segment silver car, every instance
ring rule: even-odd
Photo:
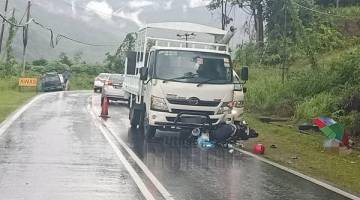
[[[94,92],[98,92],[97,91],[101,92],[105,82],[109,77],[111,75],[108,73],[101,73],[95,78],[94,83],[94,87],[93,85],[94,91]]]
[[[124,95],[124,91],[122,88],[123,83],[124,79],[124,75],[122,74],[110,74],[108,78],[105,82],[102,89],[102,101],[105,96],[108,97],[109,100],[115,100],[113,101],[122,100],[127,100]]]

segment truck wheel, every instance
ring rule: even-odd
[[[144,135],[146,140],[151,140],[155,135],[156,131],[156,127],[154,126],[149,125],[148,119],[145,119],[144,122]]]
[[[135,110],[134,105],[132,105],[130,109],[129,114],[130,123],[131,127],[137,127],[137,126],[139,123],[141,113],[139,111]]]

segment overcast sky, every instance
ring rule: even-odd
[[[221,16],[220,11],[209,12],[206,7],[208,0],[32,0],[32,16],[46,25],[53,28],[55,32],[65,34],[71,36],[76,39],[92,43],[111,43],[120,44],[127,32],[135,32],[142,26],[147,23],[170,21],[184,21],[212,26],[221,28]],[[242,13],[239,8],[233,8],[229,16],[235,19],[230,25],[234,25],[237,29],[237,34],[232,41],[232,46],[241,43],[245,36],[243,33],[245,21],[249,20],[248,16]],[[61,51],[86,51],[86,47],[76,46],[72,47],[69,43],[68,46],[59,46],[52,53],[51,51],[45,52],[38,48],[33,49],[34,57],[46,57],[46,53],[50,53],[54,56]],[[33,25],[33,30],[31,37],[34,41],[29,44],[38,44],[38,41],[47,40],[48,35],[46,31],[42,30]],[[27,0],[9,0],[10,8],[16,7],[18,19],[22,16]],[[99,49],[99,54],[103,54],[106,51],[113,51],[113,49]],[[1,9],[4,4],[4,0],[0,0]],[[19,35],[19,42],[21,40]]]

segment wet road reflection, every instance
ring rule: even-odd
[[[120,137],[128,144],[138,156],[176,199],[262,199],[266,200],[273,199],[348,199],[333,192],[293,175],[238,152],[229,153],[227,149],[222,148],[202,149],[185,139],[188,137],[180,137],[179,133],[167,132],[157,132],[155,139],[149,142],[145,141],[142,131],[138,129],[129,128],[128,121],[128,110],[124,104],[117,104],[113,103],[110,108],[110,112],[111,118],[106,122],[116,133]]]
[[[0,198],[5,200],[14,199],[44,200],[83,199],[144,199],[129,175],[115,155],[113,151],[94,125],[86,109],[89,93],[70,93],[56,93],[48,94],[32,105],[0,138]]]
[[[65,199],[144,199],[137,186],[96,125],[85,107],[89,104],[89,96],[93,101],[96,111],[100,111],[100,99],[98,94],[92,97],[92,93],[70,92],[48,94],[36,102],[26,111],[16,121],[0,138],[0,199],[28,199],[32,200]],[[113,134],[122,139],[143,162],[175,199],[192,199],[196,200],[219,199],[326,199],[340,200],[345,198],[337,194],[238,152],[229,153],[227,149],[220,148],[202,149],[195,145],[184,136],[171,132],[158,132],[154,140],[146,142],[141,130],[129,128],[128,115],[128,110],[124,104],[112,103],[109,112],[111,117],[104,123],[113,130]],[[160,196],[151,182],[124,149],[120,149],[126,158],[145,183],[156,199]]]

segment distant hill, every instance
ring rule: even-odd
[[[34,24],[30,25],[27,59],[32,60],[41,58],[52,59],[57,57],[61,52],[65,52],[71,57],[78,52],[83,52],[83,58],[89,62],[103,62],[106,52],[113,52],[117,47],[128,32],[136,31],[141,24],[152,22],[167,21],[187,21],[215,26],[219,27],[219,17],[208,12],[205,7],[196,7],[192,1],[166,1],[162,0],[152,1],[129,0],[125,1],[112,0],[102,1],[80,0],[37,0],[32,2],[31,15],[43,24],[52,27],[56,32],[68,35],[75,39],[80,40],[84,42],[98,44],[111,44],[116,46],[97,47],[86,46],[62,39],[59,44],[54,49],[49,46],[50,36],[49,32]],[[21,18],[24,12],[27,0],[10,0],[9,10],[16,7],[16,12],[17,20]],[[16,55],[20,58],[22,50],[22,37],[21,30],[19,30],[15,41],[14,48]],[[0,1],[0,12],[3,13],[4,1]],[[241,26],[241,18],[243,17],[238,16],[237,27]],[[150,6],[149,3],[153,2]]]

